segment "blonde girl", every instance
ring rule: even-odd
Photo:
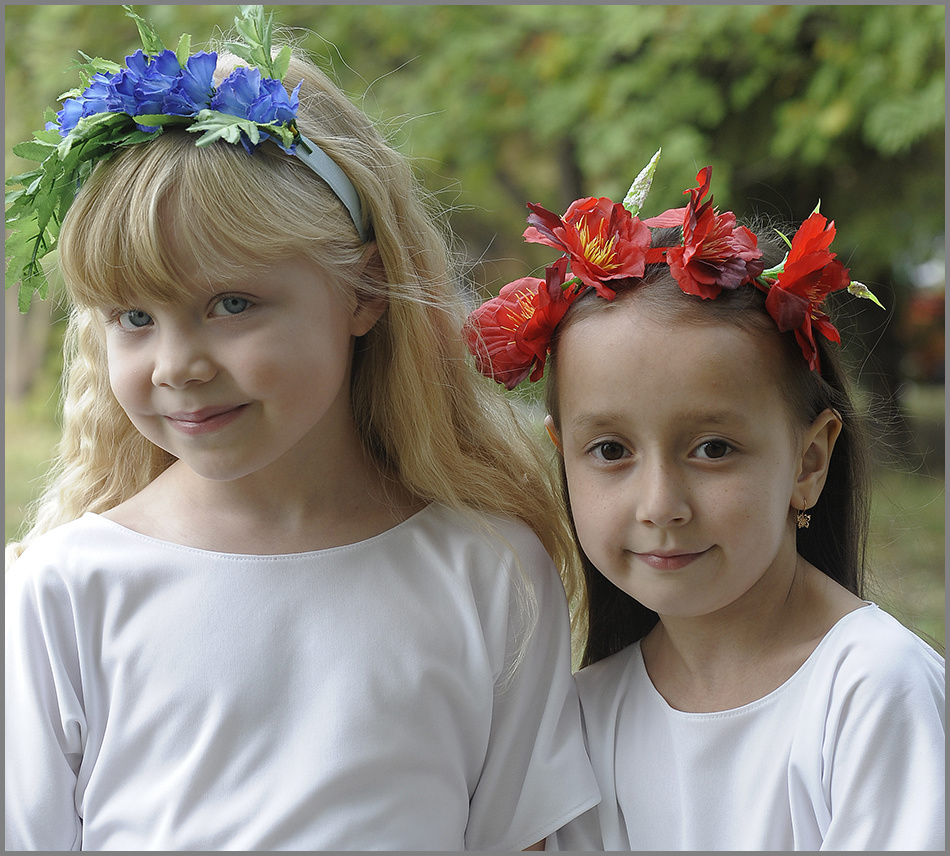
[[[559,450],[566,494],[586,577],[588,626],[583,668],[576,674],[590,756],[604,800],[548,839],[549,850],[944,850],[944,660],[937,652],[864,596],[862,582],[868,511],[867,455],[861,415],[833,344],[841,337],[823,308],[827,295],[843,290],[870,297],[829,248],[836,230],[817,209],[784,246],[750,230],[707,200],[712,170],[701,169],[687,205],[641,221],[638,216],[652,167],[637,180],[624,206],[605,199],[577,200],[562,218],[533,205],[526,237],[565,252],[542,281],[521,280],[472,315],[468,335],[484,371],[514,383],[547,367],[548,428]],[[519,305],[523,323],[509,331],[516,348],[496,348],[498,320],[504,303]]]
[[[458,330],[465,312],[449,269],[446,239],[426,210],[407,164],[355,106],[308,60],[270,47],[270,23],[259,7],[243,7],[237,51],[176,56],[140,18],[146,48],[121,66],[89,67],[86,81],[34,143],[52,148],[38,172],[53,176],[24,192],[13,215],[38,216],[46,189],[82,179],[58,237],[59,263],[70,303],[62,439],[53,471],[23,542],[9,546],[6,603],[6,849],[242,850],[525,849],[600,799],[585,754],[570,667],[568,613],[558,568],[570,569],[569,537],[533,443],[507,406],[470,372]],[[53,245],[54,216],[39,249]],[[40,274],[25,265],[27,286]]]

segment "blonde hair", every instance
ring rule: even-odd
[[[172,300],[200,270],[224,279],[296,254],[311,260],[354,299],[358,291],[385,297],[387,308],[375,326],[356,342],[351,400],[361,440],[393,477],[417,497],[459,509],[518,517],[533,529],[559,567],[569,599],[578,591],[571,535],[545,455],[501,392],[472,370],[459,332],[468,309],[452,274],[447,235],[431,212],[405,158],[388,145],[367,117],[312,62],[295,55],[285,79],[290,86],[303,79],[297,126],[339,164],[358,190],[375,243],[363,246],[344,206],[308,167],[266,142],[250,156],[239,146],[220,143],[198,149],[191,134],[169,130],[153,141],[129,147],[99,166],[77,195],[61,230],[59,260],[70,303],[64,371],[63,434],[45,491],[31,511],[31,526],[23,541],[8,548],[8,560],[16,557],[33,537],[89,511],[102,512],[134,496],[175,460],[137,433],[110,389],[99,307],[134,305],[133,297],[145,293],[158,300]],[[220,54],[216,75],[224,75],[239,61]],[[172,238],[177,252],[166,252]]]

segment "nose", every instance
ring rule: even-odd
[[[187,330],[176,325],[166,324],[159,332],[152,373],[153,386],[179,389],[195,383],[203,383],[212,379],[216,373],[215,365],[208,348],[208,344],[198,330]]]
[[[639,477],[636,485],[637,495],[637,522],[664,528],[686,524],[692,516],[687,485],[675,465],[659,460],[646,460],[639,463]]]

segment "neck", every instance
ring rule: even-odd
[[[278,554],[325,549],[364,540],[393,527],[424,507],[364,449],[354,428],[346,426],[336,432],[324,431],[318,443],[306,443],[262,469],[240,478],[218,481],[203,477],[178,460],[138,495],[109,513],[110,518],[128,527],[160,539],[218,552],[258,554]]]
[[[730,709],[763,697],[786,681],[809,656],[830,627],[842,616],[862,603],[796,554],[793,540],[770,568],[745,595],[715,613],[693,617],[661,615],[659,624],[641,642],[644,662],[653,683],[669,704],[681,710],[706,711]]]

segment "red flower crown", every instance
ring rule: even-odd
[[[829,248],[837,230],[816,208],[790,240],[782,236],[790,249],[780,265],[765,271],[756,236],[744,226],[737,226],[734,212],[719,213],[710,199],[702,202],[710,187],[711,167],[705,167],[696,175],[697,187],[684,191],[690,198],[687,205],[641,221],[637,216],[648,192],[659,156],[659,150],[633,183],[622,205],[605,198],[576,199],[561,218],[537,204],[530,203],[524,240],[560,249],[564,254],[545,270],[545,278],[525,277],[504,285],[499,294],[473,311],[462,330],[479,372],[512,389],[526,378],[537,382],[542,376],[553,333],[573,301],[590,288],[607,301],[617,296],[612,281],[643,276],[647,264],[666,263],[683,292],[712,300],[723,291],[750,284],[766,293],[766,308],[781,332],[793,331],[811,370],[820,371],[815,332],[838,344],[841,336],[820,307],[829,293],[843,289],[881,305],[867,287],[850,279],[849,272]],[[650,227],[681,227],[683,241],[676,246],[653,247]]]

